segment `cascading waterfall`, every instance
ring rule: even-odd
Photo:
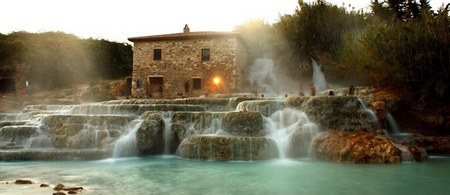
[[[38,116],[30,119],[30,121],[26,123],[37,127],[33,137],[28,138],[26,145],[25,143],[25,148],[53,148],[53,144],[51,139],[50,138],[46,133],[42,131],[41,126],[42,128],[42,116]]]
[[[275,94],[276,90],[275,90],[278,85],[277,80],[274,75],[273,73],[274,61],[271,59],[265,59],[257,58],[253,64],[250,68],[250,73],[248,77],[250,77],[248,79],[251,84],[257,84],[259,94],[260,93],[264,93]]]
[[[114,149],[113,156],[115,158],[122,157],[126,157],[137,156],[138,152],[137,148],[136,133],[143,121],[142,119],[136,119],[131,122],[128,126],[128,131],[126,135],[122,136],[116,141]]]
[[[280,158],[288,158],[290,154],[293,136],[294,133],[299,133],[303,135],[302,141],[303,141],[302,145],[307,145],[307,148],[302,148],[305,150],[304,153],[309,154],[313,138],[319,133],[319,128],[314,123],[310,122],[306,114],[306,113],[296,110],[289,108],[285,108],[285,109],[277,111],[269,117],[265,117],[265,122],[266,128],[268,132],[268,136],[272,138],[276,141],[279,150]],[[309,135],[305,139],[304,135]]]
[[[320,91],[324,90],[328,88],[326,80],[324,74],[321,69],[320,67],[314,59],[312,59],[313,75],[313,82],[316,89],[316,91]]]
[[[399,126],[392,115],[389,112],[386,116],[386,119],[389,126],[389,130],[388,128],[390,134],[401,134],[402,132]]]
[[[365,112],[369,115],[369,120],[372,124],[375,129],[379,129],[381,126],[375,112],[371,109],[367,107],[363,100],[362,100],[358,98],[358,100],[360,103],[360,104]]]
[[[163,113],[164,127],[164,154],[168,155],[169,153],[170,155],[171,146],[170,144],[172,140],[172,134],[171,130],[172,126],[171,120],[172,122],[173,112],[165,112]]]

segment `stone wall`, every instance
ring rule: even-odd
[[[196,38],[167,40],[138,41],[134,43],[133,58],[133,74],[132,95],[135,97],[141,97],[152,96],[149,92],[149,77],[163,77],[163,83],[162,96],[158,95],[160,97],[170,98],[184,96],[196,96],[203,95],[207,93],[214,93],[218,92],[223,93],[238,91],[242,85],[242,74],[246,72],[247,60],[246,46],[235,36],[213,37],[202,37],[200,36]],[[210,60],[206,61],[202,61],[201,56],[202,49],[210,49]],[[211,79],[216,76],[220,76],[221,82],[218,88],[212,88],[212,84]],[[193,78],[201,78],[201,89],[197,90],[193,89]],[[162,60],[154,60],[154,49],[162,49]],[[185,92],[185,83],[188,82],[189,92]],[[137,84],[138,79],[141,83]]]

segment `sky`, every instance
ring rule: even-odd
[[[234,27],[252,19],[262,19],[268,23],[275,23],[280,15],[293,14],[298,4],[298,0],[158,0],[36,0],[2,0],[0,11],[0,33],[6,34],[16,31],[41,32],[54,31],[60,31],[76,35],[81,38],[107,39],[111,41],[126,42],[128,37],[142,36],[182,32],[183,25],[188,24],[192,31],[232,31]],[[326,1],[337,5],[348,4],[357,9],[367,9],[371,0],[329,0]],[[435,9],[444,3],[449,3],[450,0],[431,0],[431,4]],[[315,0],[304,0],[309,3]]]

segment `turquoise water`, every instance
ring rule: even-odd
[[[393,165],[362,165],[319,162],[308,159],[290,160],[281,160],[258,162],[216,162],[180,159],[173,157],[156,156],[143,158],[111,159],[96,161],[58,161],[48,162],[44,161],[24,162],[0,162],[0,181],[12,181],[18,178],[28,178],[38,182],[52,184],[61,183],[84,186],[85,190],[82,194],[277,194],[281,195],[290,194],[450,194],[450,157],[431,157],[428,161],[417,163],[408,163]],[[0,192],[8,192],[8,186],[3,184],[0,188]]]

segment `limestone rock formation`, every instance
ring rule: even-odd
[[[233,136],[224,136],[202,135],[193,135],[184,140],[180,145],[179,155],[184,158],[197,159],[222,161],[237,160],[263,160],[278,158],[278,150],[275,141],[269,138],[263,137]]]
[[[305,102],[303,104],[300,110],[304,111],[308,116],[310,120],[321,126],[324,130],[331,129],[350,130],[354,131],[361,130],[371,130],[372,126],[370,122],[368,114],[363,108],[360,101],[356,97],[350,96],[320,96],[316,97],[313,97]],[[300,101],[304,101],[304,97],[300,97]],[[291,102],[296,102],[295,99],[291,99]]]
[[[322,133],[316,138],[313,144],[312,149],[313,156],[318,159],[327,161],[351,163],[399,163],[406,160],[420,161],[420,160],[428,158],[426,154],[420,152],[421,149],[416,147],[399,145],[403,148],[405,148],[410,151],[401,151],[399,146],[387,137],[384,133],[373,131],[367,131],[369,132],[361,131],[356,132],[337,130],[331,130]],[[413,159],[401,159],[406,157],[403,153],[404,152],[411,154]]]
[[[232,112],[226,113],[224,117],[222,122],[223,126],[223,130],[233,135],[252,136],[260,136],[265,135],[263,124],[263,120],[262,115],[258,112],[254,112],[245,111],[241,112]]]
[[[161,154],[164,150],[163,137],[164,125],[164,121],[160,114],[156,112],[146,112],[140,117],[144,120],[140,126],[136,133],[137,148],[140,155],[157,154]]]

